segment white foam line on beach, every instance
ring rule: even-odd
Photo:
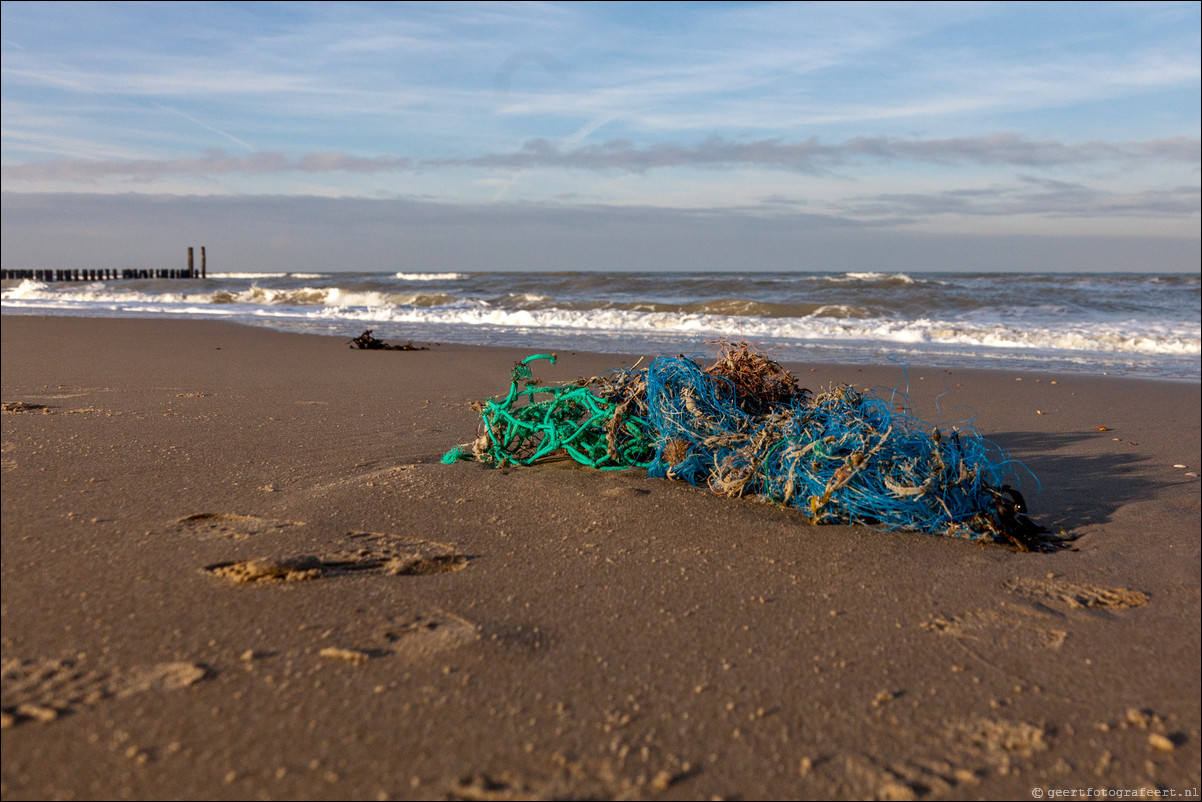
[[[807,315],[780,318],[738,313],[736,308],[678,312],[609,308],[571,309],[539,306],[552,300],[548,295],[514,291],[503,305],[441,292],[391,291],[321,286],[321,282],[285,288],[258,285],[225,287],[198,292],[190,282],[173,291],[149,291],[117,282],[44,283],[27,279],[0,292],[4,308],[76,310],[83,314],[136,315],[177,314],[297,320],[346,321],[553,331],[568,334],[577,331],[602,332],[614,337],[672,333],[828,343],[868,342],[1035,351],[1073,351],[1082,353],[1193,356],[1202,355],[1202,326],[1198,321],[1114,320],[1066,322],[1067,306],[1045,304],[1026,307],[1007,306],[976,310],[951,318],[910,319],[873,315],[866,309],[855,314],[839,305],[828,304]],[[910,280],[903,274],[864,273],[851,276]],[[430,277],[463,276],[458,273],[397,274]]]
[[[328,290],[255,291],[247,297],[231,293],[228,302],[214,303],[204,294],[145,297],[97,292],[87,300],[31,292],[20,295],[6,293],[2,303],[9,308],[101,311],[121,315],[187,315],[383,323],[540,330],[570,333],[574,331],[607,332],[614,336],[677,333],[692,336],[700,334],[771,340],[896,343],[902,345],[934,345],[1038,351],[1043,350],[1146,355],[1202,355],[1202,332],[1198,325],[1139,324],[1128,327],[1119,324],[1097,323],[1055,328],[927,319],[906,321],[875,318],[850,319],[815,316],[800,318],[764,318],[693,313],[689,314],[621,310],[505,309],[467,302],[438,306],[438,297],[413,294],[408,305],[385,302],[398,294],[332,292]],[[271,297],[296,297],[307,292],[323,297],[310,305],[270,303]],[[322,306],[321,300],[342,303]]]

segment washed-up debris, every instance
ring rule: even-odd
[[[644,368],[636,367],[549,388],[533,377],[530,365],[538,360],[556,361],[556,354],[535,354],[514,365],[508,395],[480,403],[481,424],[477,440],[448,451],[442,462],[473,459],[495,465],[527,465],[559,453],[602,470],[644,468],[651,477],[681,479],[726,496],[750,496],[802,510],[812,523],[862,524],[881,529],[918,531],[1007,544],[1023,550],[1044,550],[1056,547],[1043,528],[1030,520],[1022,494],[1004,481],[1022,467],[971,429],[936,428],[912,416],[904,395],[882,400],[843,384],[816,394],[800,387],[787,369],[743,343],[726,344],[717,360],[707,368],[683,356],[657,358]]]
[[[2,407],[2,412],[14,414],[29,412],[37,410],[44,414],[50,413],[50,409],[45,405],[20,401],[14,402],[3,402]]]
[[[426,347],[420,346],[416,346],[410,341],[404,345],[391,345],[373,336],[373,330],[366,330],[364,333],[349,341],[350,347],[362,350],[388,350],[411,351],[430,350]]]

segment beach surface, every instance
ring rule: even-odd
[[[1196,799],[1200,783],[1200,393],[1198,384],[910,367],[909,397],[926,420],[965,418],[1031,470],[1022,487],[1035,520],[1074,539],[1071,548],[1041,555],[929,535],[807,524],[801,513],[629,472],[600,472],[561,460],[521,469],[438,463],[445,451],[476,436],[475,401],[506,392],[513,363],[533,351],[432,344],[427,351],[350,351],[345,340],[198,321],[4,316],[2,343],[3,798],[407,798],[492,800],[562,798],[1025,798],[1057,791],[1160,789]],[[901,368],[789,364],[804,386],[897,387]],[[558,364],[536,368],[545,381],[565,381],[634,363],[626,356],[561,352]]]

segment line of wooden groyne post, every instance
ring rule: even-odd
[[[187,269],[66,269],[62,270],[8,269],[0,269],[0,279],[31,279],[42,282],[103,281],[125,279],[184,279],[207,278],[205,246],[200,247],[200,266],[198,271],[194,265],[194,248],[187,247]]]

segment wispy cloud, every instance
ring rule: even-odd
[[[186,114],[180,111],[164,106],[163,110],[177,115],[199,126],[204,129],[217,134],[241,146],[251,152],[255,152],[256,148],[247,142],[227,132],[206,123],[191,115]]]
[[[3,167],[3,177],[12,181],[97,179],[112,176],[216,175],[234,173],[343,172],[364,174],[402,170],[465,167],[518,170],[566,168],[583,170],[644,172],[656,169],[750,167],[821,173],[846,165],[868,161],[1027,167],[1051,167],[1120,161],[1134,163],[1159,161],[1198,164],[1201,144],[1197,138],[1181,137],[1137,143],[1030,141],[1010,132],[982,137],[920,140],[870,136],[827,145],[815,138],[793,143],[772,139],[738,143],[715,135],[693,146],[664,142],[641,148],[626,140],[612,140],[601,144],[564,148],[546,140],[530,140],[519,151],[459,159],[422,159],[399,156],[359,157],[340,152],[310,153],[294,157],[277,151],[238,158],[215,149],[200,157],[156,160],[59,160]]]
[[[360,158],[342,153],[310,153],[295,158],[279,152],[256,153],[250,156],[229,156],[218,149],[199,157],[158,160],[114,160],[94,161],[72,160],[33,163],[2,168],[4,179],[14,181],[92,181],[108,177],[155,178],[173,175],[216,175],[236,173],[255,175],[292,172],[313,173],[331,172],[370,173],[406,169],[414,165],[411,159],[393,157]]]
[[[1195,85],[1201,71],[1195,36],[1148,44],[1115,40],[1113,28],[1092,32],[1093,20],[1056,20],[1006,49],[983,33],[993,21],[1014,25],[1005,6],[884,4],[861,10],[859,4],[705,5],[638,23],[595,7],[546,4],[326,8],[316,4],[296,7],[230,6],[189,28],[186,35],[164,24],[165,13],[126,7],[82,7],[79,14],[95,29],[114,33],[99,41],[82,30],[70,47],[5,47],[4,86],[137,99],[182,110],[229,134],[239,128],[193,111],[193,104],[220,104],[231,115],[251,115],[284,130],[304,124],[328,140],[357,119],[373,121],[373,137],[387,136],[386,119],[409,128],[416,120],[434,135],[456,130],[486,151],[500,144],[490,136],[520,130],[549,138],[556,135],[532,127],[574,130],[596,120],[619,121],[626,135],[639,143],[703,131],[779,132],[807,127],[882,126],[902,119],[923,129],[929,121],[1054,108]],[[1066,29],[1083,39],[1071,51],[1055,45]],[[18,6],[6,6],[6,20],[21,21]],[[843,137],[851,132],[830,130],[822,133]]]
[[[1177,231],[1196,213],[1201,168],[1198,90],[1202,75],[1196,2],[1145,4],[851,3],[659,4],[481,3],[444,4],[78,4],[3,4],[3,175],[7,193],[59,192],[432,198],[445,203],[579,210],[612,219],[622,205],[644,220],[648,209],[717,210],[762,219],[805,211],[807,224],[889,227],[915,220],[955,219],[976,230],[1005,218],[1089,216],[1104,231],[1106,215]]]

